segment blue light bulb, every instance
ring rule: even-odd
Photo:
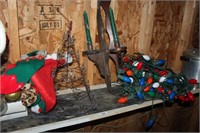
[[[163,66],[165,64],[165,60],[161,60],[161,59],[157,61],[156,64],[158,66]]]
[[[154,88],[152,86],[149,91],[152,92],[154,91]]]
[[[153,116],[149,119],[148,120],[146,123],[146,127],[147,129],[151,128],[154,124],[156,119],[156,116]]]
[[[164,81],[168,84],[172,85],[174,82],[174,80],[172,79],[167,79]]]
[[[139,85],[142,86],[146,85],[145,84],[145,78],[143,76],[139,81]]]
[[[143,99],[144,98],[142,92],[138,91],[137,93],[136,91],[136,95],[138,99]]]
[[[174,91],[171,91],[170,95],[169,93],[169,100],[173,100],[176,94]]]
[[[134,80],[130,77],[119,75],[118,74],[118,78],[123,81],[127,83],[132,83],[133,81]]]

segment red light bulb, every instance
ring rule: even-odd
[[[189,98],[189,100],[193,102],[194,100],[194,95],[190,92],[188,92],[186,93],[188,98]]]
[[[136,65],[137,70],[141,70],[143,66],[143,63],[141,62],[139,62],[137,66]]]
[[[181,95],[179,95],[178,98],[179,100],[184,102],[185,100],[186,102],[185,96]]]
[[[189,84],[194,84],[192,85],[197,84],[197,80],[195,79],[190,79],[189,82]]]
[[[125,67],[124,66],[123,70],[126,71],[129,69]]]
[[[166,71],[160,71],[159,75],[162,76],[168,75],[166,74],[169,72]]]
[[[130,61],[129,60],[129,58],[125,56],[124,58],[123,56],[123,61],[126,62]]]
[[[157,90],[159,93],[163,93],[164,91],[165,90],[161,87],[158,87]]]

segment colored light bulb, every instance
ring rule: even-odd
[[[164,81],[168,84],[172,85],[174,82],[174,80],[172,79],[167,79]]]
[[[160,84],[158,82],[154,82],[156,83],[153,83],[152,87],[154,88],[158,88]]]
[[[159,76],[155,74],[153,75],[153,79],[157,81],[159,78]]]
[[[181,95],[179,95],[178,98],[179,100],[184,102],[185,100],[185,96]]]
[[[155,65],[159,66],[163,66],[165,64],[165,60],[158,60]]]
[[[154,124],[156,119],[156,116],[153,115],[151,118],[150,117],[146,123],[146,129],[147,129],[151,128]]]
[[[143,96],[141,92],[137,92],[136,95],[138,99],[143,99]]]
[[[164,91],[165,90],[161,87],[158,87],[157,90],[159,93],[163,93]]]
[[[152,88],[151,86],[149,91],[153,92],[154,90],[153,86]]]
[[[160,71],[159,74],[159,76],[163,76],[167,75],[168,72],[166,71]]]
[[[129,60],[129,59],[126,55],[124,58],[123,56],[123,61],[126,62],[130,61]]]
[[[190,79],[189,82],[189,84],[194,84],[192,85],[197,84],[197,80],[195,79]]]
[[[169,100],[173,100],[176,94],[174,91],[171,91],[170,95],[169,93]]]
[[[126,73],[126,75],[131,77],[133,74],[134,73],[130,70],[127,70]]]
[[[128,98],[126,97],[122,97],[118,99],[118,103],[126,103],[128,100]]]
[[[166,77],[162,76],[161,78],[160,76],[159,82],[161,83],[165,81],[166,79]]]
[[[147,55],[144,55],[142,56],[144,60],[145,59],[147,61],[151,60],[149,59],[151,58]]]
[[[126,67],[124,67],[123,70],[126,71],[129,69]]]
[[[152,91],[150,91],[146,93],[151,97],[154,97],[155,95],[156,94]]]
[[[190,100],[191,101],[193,102],[194,100],[194,95],[190,92],[185,93],[187,94],[187,96]]]
[[[134,98],[134,96],[133,95],[129,95],[129,96],[122,97],[118,99],[118,103],[125,103],[130,100]]]
[[[133,83],[133,79],[130,77],[119,75],[118,74],[118,78],[123,81],[127,83]]]
[[[189,97],[185,97],[185,102],[190,102],[190,101]]]
[[[143,63],[141,62],[139,62],[137,66],[136,65],[137,70],[141,70],[143,66]]]
[[[170,94],[172,90],[168,90],[167,93]]]
[[[148,87],[145,87],[143,91],[146,92],[148,92],[150,90],[150,86],[146,86]]]
[[[150,84],[153,82],[153,78],[151,76],[149,79],[148,77],[147,83]]]
[[[136,94],[137,98],[139,99],[143,99],[144,98],[142,92],[141,91],[137,91]]]
[[[146,85],[145,84],[145,78],[143,76],[139,81],[139,85],[142,86]]]
[[[138,61],[134,61],[132,64],[132,66],[136,66],[135,67],[140,63]]]

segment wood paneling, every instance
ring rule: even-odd
[[[189,47],[187,46],[191,46],[191,34],[192,34],[191,32],[194,26],[194,22],[195,18],[194,19],[195,13],[197,8],[194,8],[198,6],[197,5],[196,1],[186,1],[184,9],[184,13],[182,22],[181,27],[180,35],[178,39],[178,44],[176,50],[176,54],[174,62],[173,60],[174,64],[172,67],[175,71],[179,72],[181,71],[179,71],[182,65],[182,63],[180,59],[180,56],[184,54],[182,53]]]
[[[19,36],[18,19],[18,13],[17,4],[17,0],[8,0],[8,10],[9,26],[8,24],[9,28],[9,38],[10,40],[9,59],[11,63],[14,63],[20,59],[20,49]]]
[[[56,52],[61,47],[62,37],[63,33],[66,31],[69,20],[73,22],[72,32],[75,38],[76,53],[80,54],[80,60],[81,64],[86,66],[88,80],[90,85],[95,84],[104,83],[105,81],[100,75],[94,64],[85,57],[81,55],[87,48],[83,18],[83,13],[85,9],[88,13],[91,36],[93,42],[94,48],[98,49],[99,43],[97,33],[97,24],[96,20],[97,6],[97,0],[65,0],[67,1],[59,0],[11,0],[1,0],[0,12],[1,12],[0,18],[7,27],[7,31],[10,41],[10,61],[15,62],[19,59],[20,55],[39,49],[43,49],[50,53]],[[169,65],[175,72],[179,72],[181,68],[181,62],[179,58],[188,47],[193,47],[192,42],[197,34],[192,34],[198,31],[196,27],[198,20],[198,1],[194,0],[190,1],[158,1],[154,0],[146,1],[135,1],[129,0],[125,1],[119,0],[111,0],[111,7],[113,8],[115,20],[120,42],[128,48],[127,51],[129,55],[135,52],[139,52],[150,55],[152,58],[161,59],[166,59]],[[116,81],[116,69],[114,64],[110,59],[109,63],[111,74],[111,80]]]
[[[150,50],[152,37],[152,33],[154,18],[156,2],[155,0],[150,0],[152,1],[143,1],[142,3],[141,18],[139,38],[138,49],[138,51],[145,54],[150,55]]]
[[[177,47],[179,36],[180,38],[181,25],[183,17],[183,13],[184,9],[185,1],[176,2],[170,1],[165,1],[167,2],[162,1],[158,1],[156,4],[156,8],[154,22],[153,33],[151,45],[151,55],[155,58],[159,58],[168,60],[168,66],[169,64],[171,68],[172,67],[174,63],[174,59],[176,55],[176,53],[175,51],[177,50],[176,45]]]

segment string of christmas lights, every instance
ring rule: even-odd
[[[178,100],[182,102],[192,102],[194,101],[194,97],[191,91],[196,83],[197,83],[197,80],[193,79],[188,80],[184,75],[173,72],[173,70],[169,69],[166,64],[166,60],[158,59],[158,60],[151,58],[147,55],[140,53],[133,53],[132,55],[128,55],[124,56],[122,65],[118,70],[118,76],[117,74],[118,79],[122,84],[124,86],[122,91],[124,96],[118,99],[118,103],[126,103],[126,102],[135,98],[140,101],[142,101],[154,99],[161,99],[165,101],[168,101],[173,102],[176,100]]]

